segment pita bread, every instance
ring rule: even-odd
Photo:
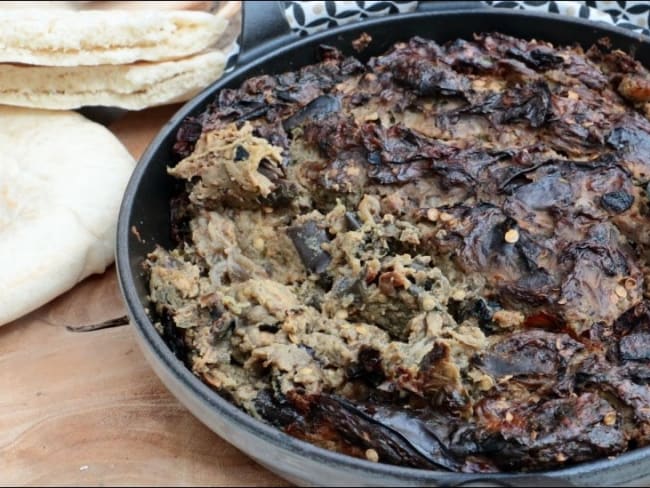
[[[118,10],[0,9],[0,62],[20,63],[47,66],[70,66],[112,64],[126,64],[138,61],[162,61],[196,54],[215,44],[226,28],[227,22],[223,17],[205,12],[193,11],[147,10]]]
[[[138,63],[130,65],[110,65],[87,67],[43,67],[19,65],[0,65],[0,104],[50,109],[74,109],[84,106],[111,106],[131,110],[187,100],[214,81],[223,73],[226,57],[219,51],[213,51],[179,60],[157,63]]]
[[[83,1],[39,1],[15,1],[8,0],[4,1],[3,0],[1,5],[2,9],[35,9],[39,8],[48,9],[74,9],[83,8],[84,4],[90,3]]]
[[[209,11],[217,6],[220,8],[222,3],[232,3],[230,2],[216,2],[204,0],[131,0],[125,2],[122,0],[106,0],[96,1],[85,2],[87,5],[76,6],[71,8],[85,8],[93,10],[102,9],[127,9],[131,10],[136,9],[146,9],[150,10],[155,9],[182,10],[192,10]],[[77,2],[69,2],[77,4]]]
[[[0,146],[2,153],[0,164],[0,291],[0,325],[9,322],[46,303],[92,273],[101,273],[113,260],[117,215],[123,192],[134,165],[134,160],[118,140],[105,128],[73,112],[53,112],[0,106]]]

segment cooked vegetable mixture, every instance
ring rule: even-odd
[[[195,374],[249,414],[313,444],[374,461],[431,469],[478,472],[548,469],[616,454],[650,443],[650,302],[648,298],[650,243],[650,73],[627,54],[611,49],[605,40],[587,50],[518,39],[494,33],[442,45],[416,37],[365,63],[322,46],[322,62],[294,72],[250,78],[238,89],[224,89],[202,115],[184,121],[174,146],[180,161],[168,170],[183,187],[171,203],[173,250],[158,248],[148,258],[152,312],[167,343]]]

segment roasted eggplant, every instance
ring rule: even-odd
[[[238,89],[224,89],[204,113],[181,124],[169,172],[181,185],[171,204],[175,250],[156,249],[147,260],[153,313],[164,338],[200,378],[245,411],[294,436],[327,448],[376,461],[428,469],[474,472],[550,469],[618,454],[650,443],[650,305],[648,301],[650,129],[647,113],[649,73],[634,59],[602,42],[588,50],[488,33],[442,45],[422,38],[411,39],[364,63],[324,45],[321,62],[286,74],[252,77]]]

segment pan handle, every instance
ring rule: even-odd
[[[243,1],[242,6],[242,28],[239,42],[240,50],[237,61],[240,66],[280,47],[293,39],[297,38],[297,34],[292,33],[286,17],[283,2],[279,1]],[[417,8],[417,12],[439,12],[455,10],[475,10],[488,8],[480,2],[470,1],[439,1],[420,1]]]
[[[242,1],[242,26],[239,40],[240,50],[237,61],[237,65],[243,65],[266,54],[285,44],[298,35],[292,33],[281,1]]]

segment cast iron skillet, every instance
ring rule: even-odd
[[[244,4],[241,50],[236,69],[187,103],[163,128],[143,155],[127,187],[119,216],[116,259],[120,285],[143,352],[168,388],[199,418],[221,436],[273,471],[294,482],[302,484],[484,486],[512,486],[523,484],[537,486],[565,486],[569,483],[588,486],[616,485],[650,479],[650,448],[637,449],[611,460],[606,459],[542,473],[479,475],[420,470],[374,463],[331,452],[293,438],[249,416],[223,399],[192,374],[173,354],[155,330],[147,314],[147,284],[141,263],[156,244],[170,248],[169,202],[173,183],[164,168],[173,162],[172,147],[179,124],[186,116],[201,113],[221,88],[238,86],[249,77],[266,73],[274,74],[296,69],[317,61],[316,52],[320,44],[332,45],[363,60],[382,53],[395,42],[417,35],[443,42],[460,37],[468,39],[476,32],[496,31],[515,36],[541,39],[558,44],[582,43],[586,48],[605,35],[610,38],[614,47],[631,53],[646,66],[650,66],[650,39],[619,28],[553,15],[484,7],[477,2],[422,2],[417,12],[380,18],[344,26],[304,38],[291,34],[279,2],[249,1]],[[362,31],[372,35],[373,43],[360,55],[352,50],[351,43]]]

